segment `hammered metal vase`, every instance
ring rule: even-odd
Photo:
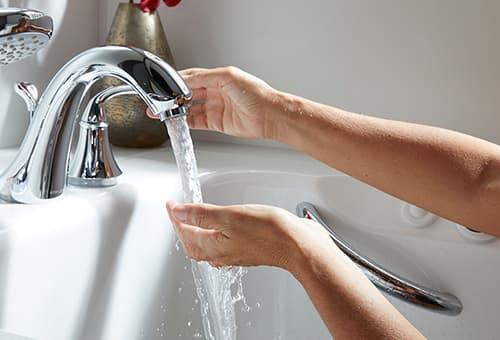
[[[147,148],[160,145],[168,139],[168,134],[163,124],[147,117],[146,112],[147,106],[138,95],[122,95],[110,99],[104,104],[109,124],[109,133],[111,143],[118,146]],[[141,48],[150,51],[163,59],[175,68],[174,62],[160,18],[157,12],[151,13],[145,13],[131,0],[129,3],[119,3],[106,43],[125,45]],[[104,78],[105,86],[118,85],[121,81],[111,78]]]

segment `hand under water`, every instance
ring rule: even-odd
[[[268,265],[282,268],[293,273],[296,265],[300,262],[300,258],[308,244],[313,244],[317,247],[322,244],[329,247],[332,243],[324,229],[316,223],[296,216],[283,209],[261,205],[246,205],[218,206],[207,204],[180,204],[170,201],[167,206],[169,216],[188,256],[196,260],[207,261],[214,266],[234,265],[245,266]]]

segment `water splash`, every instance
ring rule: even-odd
[[[244,267],[225,267],[218,269],[211,267],[208,263],[192,261],[192,271],[197,294],[199,299],[205,337],[210,340],[235,340],[237,332],[234,303],[241,301],[246,305],[242,287],[242,278],[247,271]],[[202,203],[202,196],[193,146],[185,116],[170,119],[165,121],[181,178],[184,197],[184,202]],[[231,287],[236,286],[236,291],[233,297]]]

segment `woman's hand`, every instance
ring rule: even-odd
[[[189,110],[188,119],[189,126],[194,129],[208,129],[239,137],[254,138],[272,138],[273,132],[272,106],[275,90],[263,81],[235,67],[227,67],[212,69],[189,69],[179,72],[193,91],[192,105]]]
[[[300,263],[308,244],[315,243],[316,247],[322,243],[332,244],[323,228],[311,221],[297,217],[283,209],[260,205],[248,205],[218,206],[206,204],[180,204],[170,201],[166,205],[171,220],[188,256],[196,260],[209,261],[213,266],[234,265],[246,266],[265,265],[280,267],[291,272],[296,270],[295,266]]]
[[[167,203],[168,213],[187,255],[194,259],[208,261],[212,266],[233,265],[249,266],[258,265],[266,265],[280,267],[288,271],[297,278],[306,290],[331,333],[340,338],[412,339],[421,337],[417,330],[406,320],[399,313],[368,280],[357,266],[335,246],[324,229],[318,224],[309,220],[300,218],[282,209],[259,205],[218,206],[205,204],[178,204],[171,201]]]

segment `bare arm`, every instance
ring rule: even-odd
[[[255,138],[269,138],[285,143],[312,156],[345,173],[390,194],[448,219],[477,230],[500,236],[500,146],[483,140],[448,130],[434,127],[382,119],[348,112],[275,90],[260,80],[235,68],[223,68],[210,70],[192,69],[183,73],[187,81],[195,90],[195,99],[207,100],[205,104],[193,106],[189,120],[192,128],[214,130],[237,136]]]
[[[274,107],[277,125],[273,130],[273,138],[290,145],[358,179],[383,191],[466,226],[492,234],[500,235],[500,147],[490,142],[452,131],[434,127],[388,120],[351,113],[283,93],[277,93]]]
[[[326,238],[321,241],[312,237],[309,245],[303,238],[300,244],[302,257],[289,270],[303,286],[335,339],[422,339],[423,337],[369,281],[357,266],[343,253]]]

